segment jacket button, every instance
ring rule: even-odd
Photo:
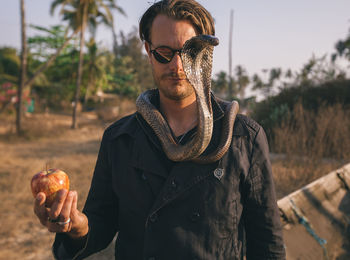
[[[141,176],[143,180],[146,180],[147,178],[147,176],[143,173],[142,172],[142,176]]]
[[[175,189],[177,188],[177,184],[174,179],[173,181],[172,179],[171,186],[174,190]]]
[[[198,212],[193,212],[191,216],[190,217],[191,221],[196,222],[200,217],[200,213]]]
[[[155,213],[151,215],[149,219],[150,219],[150,221],[154,223],[155,222],[157,221],[158,217],[157,213]]]

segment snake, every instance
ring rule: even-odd
[[[203,164],[211,163],[220,160],[227,151],[231,143],[235,119],[239,109],[238,101],[226,102],[222,101],[225,108],[221,135],[220,140],[216,148],[210,153],[205,155],[203,154],[212,139],[213,129],[213,113],[211,101],[211,79],[213,55],[214,46],[218,46],[219,42],[217,37],[210,35],[197,35],[186,41],[180,54],[184,71],[188,80],[194,89],[196,96],[198,119],[197,130],[194,137],[186,143],[182,145],[177,143],[166,120],[157,108],[151,102],[152,96],[156,94],[154,90],[147,90],[139,95],[136,101],[136,105],[137,111],[144,119],[153,130],[160,142],[164,152],[169,159],[176,162],[183,161],[192,161]]]

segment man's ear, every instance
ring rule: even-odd
[[[146,41],[145,40],[144,47],[147,53],[148,57],[149,63],[151,63],[151,59],[150,44]]]

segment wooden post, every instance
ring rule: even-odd
[[[233,90],[232,65],[232,46],[233,28],[233,20],[234,12],[231,8],[230,16],[230,20],[229,35],[229,56],[228,54],[229,60],[229,95],[228,99],[231,100],[233,99]]]
[[[26,78],[27,56],[26,32],[25,13],[25,11],[24,0],[20,0],[21,25],[21,57],[20,74],[18,86],[17,97],[17,109],[16,126],[16,130],[18,135],[21,134],[22,130],[22,126],[23,102],[23,91],[25,84]]]

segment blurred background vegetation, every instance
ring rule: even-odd
[[[124,100],[134,100],[141,92],[154,87],[151,70],[136,28],[129,33],[117,32],[113,22],[112,10],[126,15],[121,7],[113,0],[53,0],[51,6],[51,13],[58,9],[63,23],[68,26],[59,25],[47,27],[30,25],[37,33],[29,37],[25,35],[26,25],[22,26],[22,49],[18,50],[12,47],[4,46],[0,47],[0,114],[5,115],[15,115],[17,110],[17,133],[21,132],[20,118],[23,113],[62,112],[68,113],[73,110],[72,128],[77,127],[75,114],[86,111],[96,111],[100,117],[106,116],[110,112],[104,113],[100,108],[104,106],[116,106]],[[312,56],[304,65],[300,71],[284,70],[277,67],[264,70],[261,75],[256,74],[250,75],[243,65],[237,65],[232,76],[224,70],[212,76],[212,90],[217,95],[228,100],[237,99],[240,103],[241,111],[256,119],[265,129],[273,152],[278,153],[308,155],[313,149],[312,156],[346,158],[350,152],[349,124],[350,82],[348,69],[350,65],[350,33],[342,39],[334,39],[335,43],[334,53],[318,57]],[[105,49],[95,39],[96,31],[101,24],[108,25],[114,38],[113,50]],[[25,10],[23,5],[21,16],[25,23]],[[341,67],[337,63],[339,59],[346,65]],[[247,97],[247,91],[256,95]]]

